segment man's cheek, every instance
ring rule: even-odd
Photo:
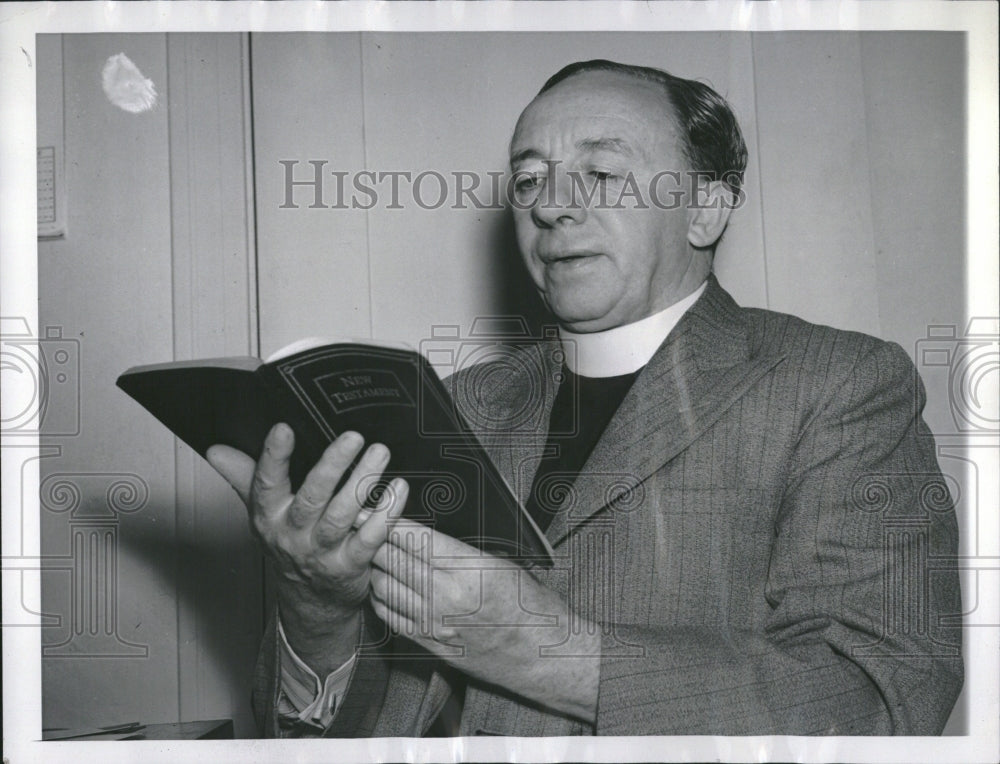
[[[530,253],[521,257],[532,280],[539,289],[544,289],[545,285],[545,266],[537,256]]]

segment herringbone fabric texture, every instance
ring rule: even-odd
[[[933,438],[918,435],[916,417],[923,405],[923,389],[906,354],[897,345],[762,310],[739,308],[714,278],[639,376],[576,480],[561,492],[562,506],[546,533],[560,556],[554,570],[534,573],[567,597],[575,611],[604,625],[598,713],[593,727],[559,717],[487,686],[467,684],[461,734],[552,735],[581,734],[937,734],[943,728],[962,683],[959,627],[942,625],[941,618],[962,613],[957,572],[957,524],[936,460]],[[520,350],[520,361],[486,373],[463,371],[450,378],[456,401],[522,499],[526,499],[541,454],[560,364],[557,342],[543,341]],[[436,662],[392,657],[391,643],[368,659],[389,670],[380,688],[352,680],[350,703],[379,709],[374,735],[420,735],[428,728],[455,680],[435,671]],[[258,669],[257,707],[273,703],[277,671],[272,635],[267,636]],[[261,717],[265,734],[274,734],[274,721]],[[335,723],[328,734],[353,734]]]

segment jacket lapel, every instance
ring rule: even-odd
[[[680,321],[639,376],[596,445],[546,534],[554,547],[571,531],[614,500],[628,501],[628,488],[635,487],[690,445],[767,372],[783,359],[775,355],[753,356],[750,351],[745,323],[738,306],[711,275],[705,292]]]
[[[473,414],[479,418],[475,425],[476,434],[494,461],[501,475],[507,476],[514,481],[512,488],[522,504],[527,501],[531,487],[531,481],[541,460],[547,436],[549,418],[561,377],[563,356],[560,344],[554,335],[534,344],[522,355],[510,355],[514,360],[507,368],[508,374],[496,375],[495,385],[484,386],[483,393],[474,403]]]

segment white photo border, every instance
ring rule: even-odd
[[[322,2],[124,2],[4,3],[0,8],[0,243],[0,313],[21,316],[37,327],[37,244],[34,194],[24,192],[35,183],[35,37],[36,33],[246,31],[610,31],[952,30],[966,32],[968,63],[967,144],[970,158],[967,175],[967,316],[998,315],[998,235],[997,6],[990,2],[736,2],[675,3],[655,2],[326,3]],[[986,762],[1000,759],[998,684],[1000,673],[1000,629],[967,629],[969,706],[968,735],[944,738],[770,737],[486,738],[331,740],[271,740],[57,743],[36,741],[41,724],[41,642],[36,628],[3,628],[4,761],[97,759],[107,761],[173,762],[191,757],[205,760],[388,761],[729,761]],[[20,554],[38,556],[38,527],[20,527],[18,514],[38,519],[38,495],[20,495],[22,464],[3,459],[4,615],[21,591],[8,591],[9,531],[22,535]],[[981,502],[998,507],[998,469],[985,474]],[[1000,537],[997,515],[983,515],[979,531],[987,540]],[[1000,623],[996,590],[979,606],[989,610],[992,623]],[[38,479],[37,459],[23,466],[27,485]],[[38,592],[27,591],[26,600],[38,602]]]

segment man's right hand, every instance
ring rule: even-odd
[[[398,478],[392,481],[373,510],[363,508],[370,489],[381,476],[391,456],[384,445],[371,445],[339,491],[333,491],[364,446],[363,438],[356,432],[345,432],[330,445],[307,476],[298,492],[293,495],[287,469],[294,445],[293,431],[285,424],[277,424],[267,435],[260,460],[255,464],[250,456],[228,446],[214,445],[207,452],[208,461],[232,485],[248,508],[251,529],[272,561],[278,578],[278,600],[287,635],[296,651],[311,652],[307,643],[320,640],[355,619],[368,594],[371,559],[388,536],[389,529],[404,507],[408,489],[406,482]]]

